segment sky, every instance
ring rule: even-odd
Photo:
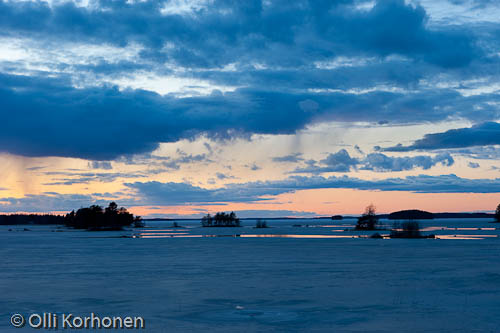
[[[0,212],[65,212],[92,204],[107,205],[111,200],[144,217],[198,217],[210,212],[235,210],[240,217],[308,217],[361,213],[368,204],[374,204],[380,213],[416,208],[436,212],[493,211],[500,202],[500,6],[495,0],[379,0],[294,1],[160,0],[72,0],[29,1],[0,0]]]

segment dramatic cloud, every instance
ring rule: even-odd
[[[500,74],[492,70],[499,61],[490,48],[496,44],[494,34],[485,33],[489,29],[477,31],[467,26],[428,26],[429,16],[422,6],[407,4],[402,0],[378,1],[372,7],[362,8],[363,1],[251,1],[237,3],[220,0],[198,5],[187,11],[166,10],[165,3],[158,1],[92,1],[87,5],[78,5],[71,1],[58,2],[26,1],[20,2],[0,0],[0,26],[6,47],[4,61],[0,61],[0,115],[7,126],[0,131],[0,151],[26,156],[50,156],[77,157],[95,160],[112,160],[121,156],[151,152],[162,142],[174,142],[204,134],[215,139],[254,134],[292,134],[312,124],[331,121],[352,122],[404,123],[445,120],[452,116],[487,121],[498,118],[500,97],[496,92],[464,95],[456,82],[476,82],[474,72],[485,73],[485,85]],[[161,95],[141,90],[116,88],[135,87],[158,91],[158,87],[173,85],[179,81],[187,81],[188,93],[174,90],[171,94]],[[433,81],[438,75],[448,82],[443,85]],[[204,85],[206,92],[200,95],[196,84]],[[179,167],[172,161],[170,168]]]
[[[186,138],[192,138],[202,133],[214,139],[222,139],[249,133],[276,134],[292,134],[310,124],[334,119],[345,122],[362,120],[375,121],[378,117],[392,118],[394,122],[416,121],[426,119],[442,120],[451,114],[445,106],[452,103],[467,104],[457,93],[450,93],[449,100],[444,100],[442,95],[428,96],[424,102],[422,96],[374,92],[363,94],[326,92],[322,93],[286,93],[241,89],[223,95],[215,93],[208,96],[181,98],[162,96],[146,91],[119,91],[115,88],[107,87],[79,89],[71,88],[56,80],[14,75],[0,75],[0,98],[3,104],[0,113],[6,125],[0,132],[0,151],[26,156],[49,156],[78,157],[96,160],[111,160],[123,155],[151,152],[162,142],[173,142]],[[315,112],[304,111],[299,104],[305,99],[315,99],[321,107]],[[423,111],[427,108],[433,108],[437,111],[432,114]],[[477,144],[484,142],[483,135],[477,132],[481,137],[476,140]],[[490,127],[499,126],[495,123],[488,123]],[[494,134],[488,142],[496,141]],[[402,114],[401,109],[412,112]],[[490,134],[498,133],[494,127]],[[490,115],[497,113],[496,109],[491,111]],[[486,109],[482,114],[488,116]]]
[[[452,148],[460,148],[476,146],[496,145],[500,145],[500,123],[494,122],[486,122],[481,124],[475,125],[469,128],[454,129],[441,133],[426,134],[422,139],[415,141],[411,146],[406,146],[398,145],[393,147],[382,149],[385,151],[400,151],[423,150],[443,149]]]
[[[0,97],[2,101],[2,115],[6,125],[0,132],[0,150],[24,156],[51,156],[80,157],[98,160],[112,159],[122,155],[149,152],[156,148],[159,142],[170,142],[192,137],[204,131],[215,138],[228,137],[231,132],[284,133],[292,133],[303,126],[312,119],[312,115],[305,113],[298,106],[299,96],[285,101],[279,94],[271,93],[244,91],[224,96],[214,95],[201,98],[188,98],[180,99],[161,96],[143,91],[134,91],[120,92],[112,88],[76,89],[59,86],[52,80],[36,80],[25,77],[3,76],[0,81]],[[280,111],[266,112],[274,106],[283,102],[290,107]],[[15,86],[15,90],[4,87],[8,83]],[[296,112],[291,118],[289,112]]]
[[[5,35],[31,35],[41,39],[69,41],[77,40],[122,46],[132,43],[138,43],[148,48],[141,53],[142,57],[159,61],[169,60],[186,67],[220,67],[236,61],[242,62],[249,61],[269,64],[302,65],[337,54],[351,55],[355,53],[372,54],[382,57],[393,54],[397,54],[445,67],[458,67],[466,65],[480,53],[472,37],[465,31],[458,29],[431,30],[426,27],[427,15],[423,7],[407,5],[402,0],[378,1],[372,9],[365,11],[356,9],[356,2],[347,0],[338,2],[320,1],[248,1],[241,3],[220,0],[184,15],[163,11],[164,2],[156,1],[93,1],[91,6],[78,6],[72,2],[22,2],[0,1],[0,27]]]

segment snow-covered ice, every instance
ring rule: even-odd
[[[327,220],[270,220],[268,229],[253,229],[254,221],[243,221],[244,228],[200,228],[197,221],[178,221],[184,228],[169,228],[171,221],[149,222],[146,228],[117,232],[87,232],[49,226],[0,226],[0,239],[2,258],[0,269],[0,332],[33,331],[28,327],[16,330],[9,325],[12,313],[70,313],[144,317],[148,332],[376,332],[500,332],[500,243],[498,225],[483,219],[447,220],[421,221],[426,233],[440,234],[443,239],[373,239],[356,237],[374,233],[346,231],[356,220],[331,221]],[[296,237],[254,237],[257,235],[292,235]],[[229,237],[198,237],[208,235]],[[137,238],[118,238],[123,235]]]

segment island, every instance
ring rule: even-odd
[[[228,213],[223,212],[219,212],[212,216],[208,214],[202,218],[201,223],[202,227],[240,227],[240,220],[234,212]]]
[[[434,219],[434,214],[426,211],[418,210],[414,209],[412,210],[404,210],[391,213],[388,215],[388,219],[391,220],[427,220]]]

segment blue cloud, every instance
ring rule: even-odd
[[[140,173],[131,173],[109,172],[99,172],[95,173],[91,172],[60,171],[59,171],[51,171],[47,172],[43,172],[44,175],[49,176],[57,176],[50,182],[42,184],[47,186],[58,185],[88,184],[92,182],[109,183],[119,179],[141,178],[146,177],[146,174]],[[57,178],[58,175],[61,178]]]
[[[481,159],[500,160],[500,148],[493,146],[476,146],[471,148],[459,149],[455,149],[453,153],[458,154],[471,158],[476,159]]]
[[[306,113],[299,108],[297,97],[287,96],[268,92],[240,91],[224,96],[214,95],[205,97],[180,99],[142,91],[130,91],[120,92],[115,88],[100,88],[76,89],[58,85],[55,80],[3,75],[0,79],[0,98],[2,102],[1,116],[9,126],[0,131],[0,150],[24,156],[51,156],[80,157],[98,160],[110,160],[122,155],[149,152],[157,148],[159,142],[171,142],[205,133],[214,138],[223,139],[239,133],[292,133],[303,126],[312,119],[312,115]],[[288,110],[268,113],[276,105],[289,105]],[[295,109],[294,117],[289,117],[288,112]],[[254,102],[255,96],[260,96],[259,102]]]
[[[309,161],[308,166],[296,168],[292,173],[308,173],[317,174],[329,172],[347,172],[358,169],[366,170],[370,170],[378,172],[390,172],[412,170],[416,168],[429,169],[437,164],[441,164],[445,166],[450,166],[454,164],[454,158],[448,153],[444,153],[433,156],[417,156],[393,157],[380,153],[371,153],[360,159],[352,158],[345,149],[341,149],[336,153],[330,154],[324,159],[319,161],[319,165],[316,161]]]
[[[246,202],[261,201],[266,200],[261,198],[250,190],[240,191],[234,187],[234,189],[225,188],[219,189],[206,189],[186,183],[180,183],[170,182],[164,183],[153,181],[151,182],[143,182],[127,183],[125,185],[138,192],[139,196],[143,200],[144,204],[159,205],[178,205],[194,203],[238,202]],[[279,190],[276,194],[281,193]]]
[[[274,162],[285,163],[296,163],[303,160],[304,159],[300,156],[303,154],[299,153],[295,153],[293,154],[282,156],[277,156],[272,158],[273,163]]]
[[[382,149],[385,151],[400,151],[423,150],[445,149],[454,148],[460,148],[476,146],[496,145],[500,144],[500,123],[494,122],[487,122],[475,125],[469,128],[464,128],[454,129],[441,133],[426,134],[423,138],[416,141],[411,146],[406,146],[398,145],[393,147]]]
[[[0,212],[39,212],[62,211],[69,211],[83,207],[89,206],[91,204],[106,205],[109,201],[98,199],[90,195],[70,194],[61,194],[49,192],[39,195],[27,195],[21,198],[6,197],[0,199]]]
[[[206,189],[185,183],[137,182],[124,184],[136,194],[128,192],[106,193],[96,193],[92,195],[68,194],[61,194],[49,192],[38,195],[27,195],[22,198],[5,197],[0,199],[0,211],[5,212],[25,211],[29,212],[68,211],[93,204],[105,205],[111,200],[116,200],[120,197],[130,197],[119,201],[120,205],[130,206],[145,205],[223,204],[234,202],[265,202],[280,194],[310,189],[345,188],[364,190],[395,191],[407,191],[419,193],[499,193],[500,183],[500,178],[492,179],[468,179],[451,175],[431,176],[423,175],[400,178],[390,178],[382,180],[367,180],[345,176],[341,177],[322,177],[318,176],[308,177],[296,176],[278,181],[264,181],[229,184],[223,187],[215,189]]]
[[[372,153],[367,155],[362,169],[378,171],[400,171],[411,170],[419,167],[425,170],[429,169],[437,164],[441,164],[445,166],[450,166],[454,164],[454,160],[450,154],[446,153],[437,155],[433,157],[429,156],[396,157],[391,157],[381,153]]]
[[[358,159],[354,158],[351,158],[349,154],[345,149],[342,149],[337,152],[329,155],[324,159],[320,161],[321,165],[317,165],[315,161],[309,161],[308,166],[302,168],[298,168],[293,171],[293,173],[313,173],[336,172],[349,172],[353,168],[354,168],[360,163]]]
[[[0,115],[7,125],[0,132],[0,151],[26,156],[55,156],[87,158],[93,160],[110,160],[124,155],[148,153],[157,148],[160,142],[173,142],[203,134],[214,139],[225,139],[235,136],[247,136],[252,133],[273,134],[292,134],[312,123],[333,120],[349,122],[362,120],[373,121],[382,117],[397,122],[446,119],[451,114],[478,118],[477,114],[452,112],[447,105],[455,104],[465,109],[472,109],[477,100],[473,98],[465,98],[456,93],[449,92],[447,100],[442,93],[406,96],[402,94],[377,92],[362,94],[336,93],[296,93],[240,89],[230,93],[196,97],[179,98],[138,90],[119,91],[116,87],[107,87],[79,89],[71,88],[68,82],[46,78],[0,74],[0,97],[2,104]],[[487,122],[468,129],[462,129],[428,135],[411,146],[386,148],[387,151],[402,151],[418,149],[432,149],[492,144],[498,144],[499,123]],[[305,100],[316,100],[319,106],[316,112],[304,111],[299,104]],[[485,117],[492,117],[499,112],[493,108],[480,113]],[[428,113],[426,109],[433,109],[434,113]],[[407,109],[412,112],[400,112]],[[177,162],[170,167],[178,166]]]
[[[94,169],[99,169],[110,170],[112,169],[112,165],[110,162],[106,161],[91,161],[93,162],[89,162],[89,168]]]
[[[370,11],[356,10],[354,1],[329,2],[325,1],[304,1],[292,2],[277,0],[265,4],[261,1],[232,2],[220,0],[201,10],[185,15],[170,15],[161,13],[163,3],[159,1],[140,1],[132,2],[121,0],[117,1],[95,1],[92,8],[78,6],[71,2],[53,3],[0,1],[0,26],[4,34],[17,35],[27,34],[41,39],[84,40],[121,46],[134,42],[148,46],[141,56],[161,62],[169,59],[188,67],[203,67],[220,66],[238,60],[243,62],[250,57],[267,63],[297,65],[336,54],[366,53],[381,56],[399,54],[445,67],[457,67],[467,65],[479,52],[472,37],[464,30],[430,30],[426,25],[427,15],[423,7],[407,5],[402,0],[378,1]],[[163,46],[169,41],[174,47],[167,50]]]
[[[401,191],[407,191],[419,193],[498,193],[500,188],[500,178],[494,179],[469,179],[457,177],[456,175],[431,176],[423,175],[400,178],[390,178],[382,180],[367,180],[345,176],[341,177],[325,177],[317,176],[309,177],[295,176],[279,181],[265,181],[229,184],[223,187],[215,189],[207,189],[184,183],[138,182],[124,184],[137,192],[140,203],[147,205],[174,205],[231,202],[260,202],[268,200],[272,197],[280,194],[294,192],[300,190],[334,188],[346,188],[362,190]]]
[[[234,179],[235,179],[235,177],[231,175],[229,175],[219,172],[218,173],[217,171],[216,176],[219,180]]]
[[[258,166],[258,165],[254,163],[250,165],[247,165],[248,168],[250,168],[250,170],[255,171],[259,170],[262,168]]]

